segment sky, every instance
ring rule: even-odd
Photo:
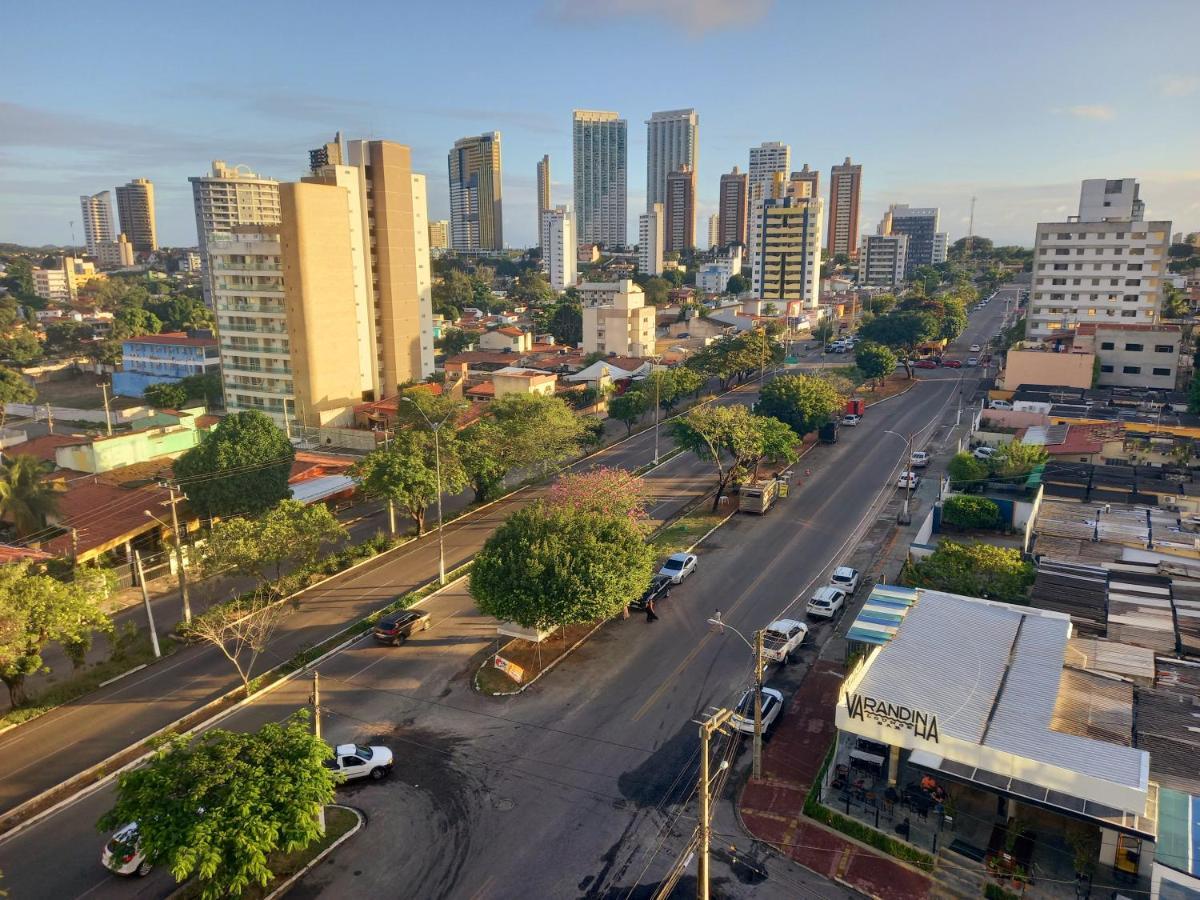
[[[1018,0],[989,4],[919,0],[846,4],[785,0],[462,0],[450,4],[364,0],[344,6],[300,0],[226,4],[177,2],[81,4],[42,0],[7,11],[4,76],[0,84],[0,241],[67,244],[83,242],[78,198],[143,176],[155,182],[159,238],[163,246],[192,246],[196,239],[188,176],[206,173],[215,158],[285,181],[304,175],[308,151],[341,130],[346,138],[383,138],[412,146],[414,169],[427,175],[430,219],[448,218],[447,153],[456,138],[498,129],[502,135],[505,243],[517,247],[535,242],[535,164],[550,153],[554,203],[571,203],[571,110],[577,108],[616,110],[629,122],[629,240],[645,201],[645,124],[653,111],[693,107],[700,117],[697,239],[705,242],[707,216],[715,211],[720,173],[747,167],[749,146],[776,139],[791,144],[794,169],[806,162],[822,171],[822,193],[827,192],[829,167],[848,155],[864,166],[860,231],[872,231],[889,202],[939,207],[951,241],[967,234],[970,197],[976,196],[975,235],[1031,246],[1036,223],[1076,213],[1080,179],[1137,177],[1149,218],[1173,220],[1175,231],[1200,231],[1200,4],[1190,0]]]

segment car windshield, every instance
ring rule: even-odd
[[[812,605],[820,607],[825,607],[829,605],[831,601],[824,599],[820,599],[814,598],[811,602]]]
[[[357,755],[365,759],[371,759],[373,755],[371,748],[363,745],[355,745],[355,751]]]
[[[680,569],[684,566],[682,560],[672,558],[667,560],[664,568],[673,570]]]
[[[853,579],[853,575],[849,573],[836,573],[832,579],[836,582],[848,583]]]

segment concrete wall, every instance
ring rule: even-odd
[[[1080,388],[1090,388],[1092,384],[1094,356],[1088,353],[1057,353],[1027,350],[1009,350],[1006,357],[1003,385],[1007,390],[1015,390],[1022,384],[1049,384]]]
[[[104,410],[89,410],[51,406],[50,413],[55,421],[83,422],[105,424],[106,418]],[[16,403],[6,403],[5,408],[6,415],[28,417],[36,421],[46,420],[47,406]],[[122,410],[113,410],[110,415],[113,424],[130,424],[153,414],[153,410],[147,407],[135,407]]]

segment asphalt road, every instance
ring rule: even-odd
[[[834,564],[846,559],[893,491],[905,446],[900,434],[925,433],[953,414],[965,369],[932,372],[907,395],[873,409],[859,429],[844,429],[838,445],[820,448],[801,464],[812,471],[767,517],[735,517],[701,548],[699,571],[659,606],[660,622],[638,619],[611,622],[544,680],[516,698],[484,698],[471,691],[469,678],[494,645],[494,623],[479,615],[459,585],[429,600],[435,626],[400,648],[378,647],[367,637],[321,666],[325,734],[332,741],[386,742],[397,753],[398,769],[387,782],[342,788],[343,799],[367,812],[370,825],[307,879],[291,896],[403,895],[424,897],[645,896],[670,868],[693,830],[698,744],[693,718],[711,705],[730,705],[750,679],[750,653],[732,630],[714,635],[704,621],[719,607],[727,623],[747,634],[803,602]],[[13,897],[165,896],[172,884],[164,872],[132,884],[111,876],[97,862],[103,841],[92,825],[112,801],[110,785],[0,844],[4,885]],[[383,598],[399,593],[409,560],[367,570],[300,611],[319,620],[296,630],[315,632],[352,617],[366,591]],[[834,887],[775,859],[761,885],[719,866],[715,869],[730,896],[838,896]],[[228,718],[221,727],[248,729],[287,715],[307,699],[308,684],[294,682]],[[699,486],[708,475],[680,456],[651,483],[661,504],[675,504],[689,477]],[[468,520],[448,535],[448,553],[465,560],[507,509],[491,509],[492,523]],[[799,663],[770,676],[790,691],[834,625],[817,625]],[[101,717],[110,727],[124,711],[146,706],[179,708],[187,701],[175,694],[161,700],[112,697]],[[992,334],[1004,308],[993,301],[959,341],[963,346]],[[646,436],[619,447],[607,464],[639,464],[647,454]],[[217,691],[218,671],[200,675],[193,657],[184,691]],[[726,809],[720,840],[746,845]],[[744,766],[745,747],[727,740],[717,752]],[[24,771],[35,774],[53,758],[43,740],[40,759],[31,758]],[[22,775],[4,774],[5,791]],[[127,685],[133,695],[150,687]]]

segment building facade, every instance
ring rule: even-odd
[[[97,248],[96,258],[101,268],[120,268],[133,266],[135,261],[134,248],[125,234],[121,232],[115,240],[101,241]]]
[[[673,172],[668,175],[666,187],[665,217],[665,251],[682,253],[692,250],[695,246],[695,193],[696,183],[695,170],[687,166],[681,166],[678,171]]]
[[[753,201],[757,188],[757,194],[760,200],[766,196],[776,174],[780,173],[786,176],[791,166],[791,146],[781,142],[765,142],[756,147],[751,147],[749,151],[748,188],[748,200]]]
[[[667,203],[668,176],[679,171],[681,166],[688,166],[694,175],[698,169],[698,115],[694,109],[654,112],[647,123],[647,209],[651,209],[654,203]]]
[[[611,284],[579,286],[582,300],[583,334],[582,348],[585,353],[601,353],[640,357],[653,354],[655,347],[656,308],[645,304],[645,295],[641,288],[631,280],[622,280]]]
[[[720,246],[720,218],[719,214],[715,213],[709,216],[707,222],[707,248],[712,251]]]
[[[1086,179],[1082,181],[1079,209],[1079,220],[1084,221],[1102,221],[1110,218],[1140,221],[1144,219],[1144,203],[1139,196],[1140,187],[1135,178],[1113,180],[1103,179]]]
[[[201,281],[205,305],[213,307],[213,276],[208,262],[207,245],[210,234],[229,234],[236,226],[277,225],[280,220],[278,182],[273,179],[260,177],[243,165],[228,167],[224,161],[213,161],[210,175],[190,177],[196,222],[198,248],[201,258]]]
[[[572,112],[573,172],[573,193],[577,240],[582,244],[599,244],[609,247],[624,247],[627,242],[627,121],[616,112],[578,109]]]
[[[749,174],[741,173],[736,165],[732,171],[721,176],[718,208],[719,214],[719,230],[718,239],[714,246],[725,247],[736,245],[746,246],[747,239],[749,188]]]
[[[536,169],[537,203],[537,221],[538,225],[537,232],[540,238],[544,216],[551,208],[551,182],[550,159],[549,155],[545,155],[537,164]],[[543,253],[545,252],[545,246],[539,243]]]
[[[906,277],[910,277],[917,268],[936,264],[945,261],[947,242],[946,234],[939,232],[940,209],[936,208],[912,208],[905,204],[894,204],[889,207],[880,230],[886,234],[905,234],[908,238],[908,254],[906,264]]]
[[[125,185],[116,188],[117,209],[121,232],[127,235],[136,253],[151,253],[157,250],[157,244],[154,189],[153,183],[146,178],[137,178]]]
[[[113,241],[115,236],[110,194],[107,190],[93,195],[84,195],[80,196],[83,230],[88,254],[99,259],[100,244]]]
[[[733,245],[729,250],[708,262],[701,264],[696,273],[696,285],[697,289],[704,292],[717,294],[725,292],[729,281],[732,276],[741,272],[743,257],[741,245]]]
[[[458,140],[448,156],[451,239],[451,247],[457,251],[503,250],[501,148],[501,136],[499,132],[490,132]]]
[[[763,201],[761,216],[761,247],[754,260],[752,285],[755,297],[765,300],[784,301],[799,301],[805,309],[815,309],[818,305],[821,267],[823,203],[820,197],[792,196]]]
[[[904,281],[907,257],[908,239],[906,234],[877,235],[863,234],[859,248],[858,265],[859,284],[875,286],[896,287]]]
[[[429,223],[429,241],[431,251],[445,250],[449,249],[449,224],[448,220],[434,220]]]
[[[542,266],[547,273],[551,288],[560,292],[575,285],[576,279],[577,243],[575,238],[573,216],[566,206],[560,206],[543,213],[540,232],[542,253]]]
[[[805,163],[801,170],[794,171],[790,172],[789,181],[796,184],[805,183],[809,185],[809,196],[820,196],[819,171],[811,169],[808,163]]]
[[[663,271],[663,256],[665,236],[665,211],[663,203],[656,203],[648,212],[639,216],[638,268],[641,273],[653,276],[661,275]]]
[[[832,258],[840,253],[853,257],[857,252],[862,166],[854,163],[847,156],[842,164],[831,167],[827,255]]]
[[[220,364],[218,342],[210,332],[174,332],[131,338],[124,341],[122,371],[113,374],[112,384],[114,395],[141,398],[146,387],[158,383],[174,383],[188,377],[219,372]]]

